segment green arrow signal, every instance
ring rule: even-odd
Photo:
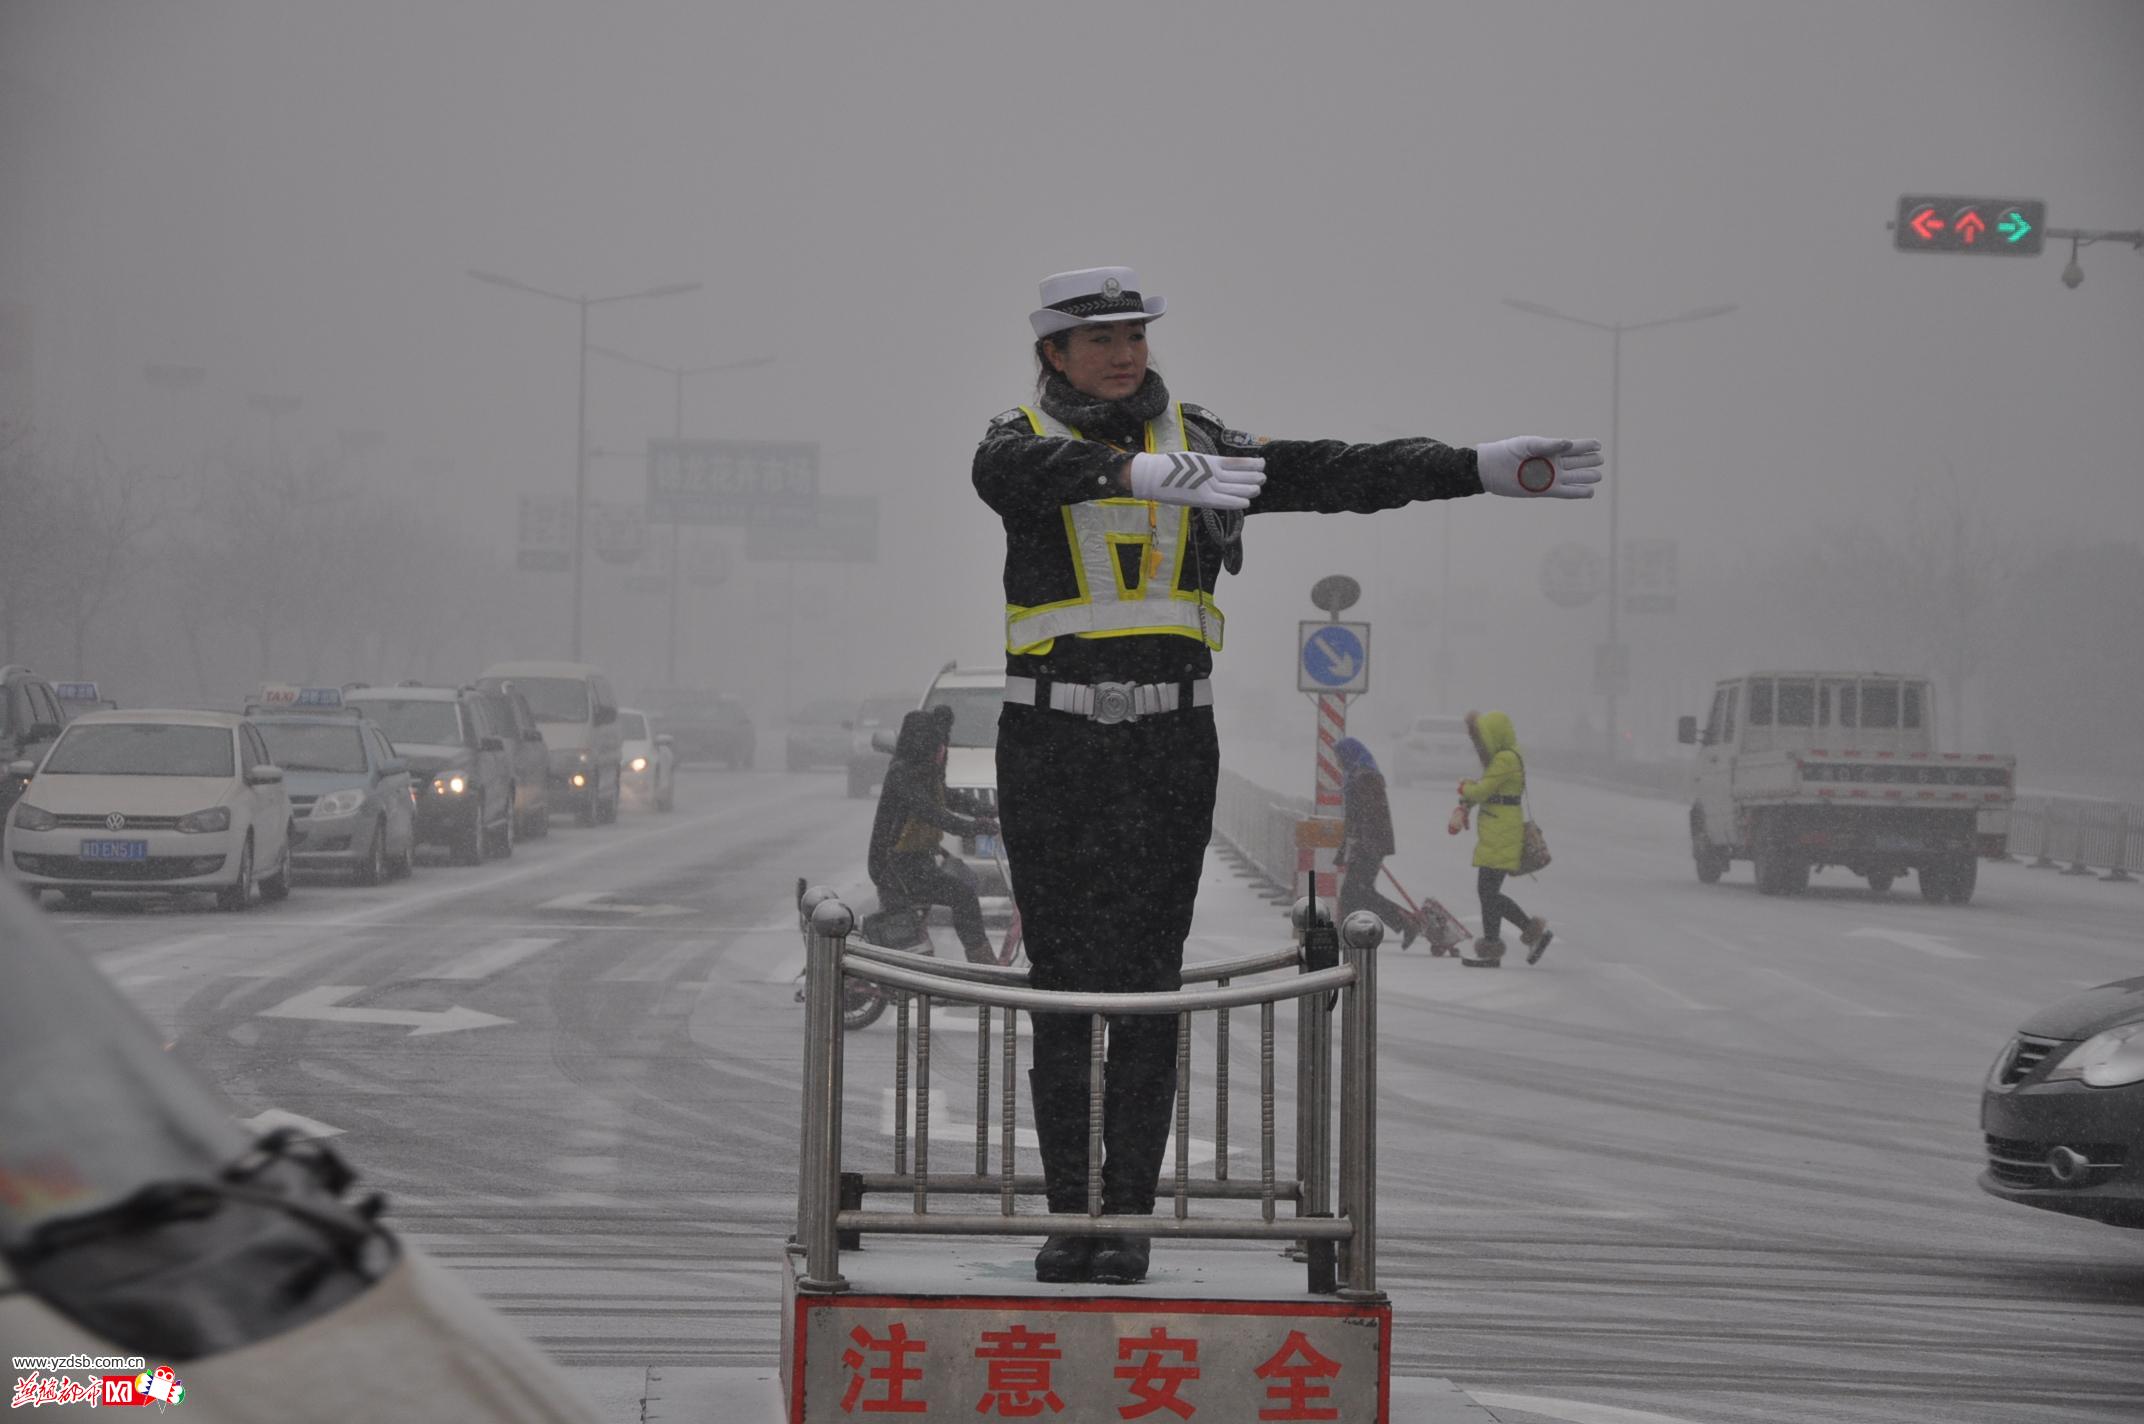
[[[2014,244],[2022,240],[2032,232],[2031,224],[2019,213],[2012,211],[2005,214],[1997,226],[1998,232],[2002,234],[2008,242]]]

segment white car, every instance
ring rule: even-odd
[[[49,751],[11,814],[7,838],[8,870],[29,891],[58,890],[69,905],[86,906],[93,891],[163,892],[210,891],[225,910],[243,910],[253,899],[282,900],[290,891],[292,814],[280,767],[274,766],[258,729],[236,713],[127,710],[88,712],[71,723]]]
[[[674,778],[676,762],[673,738],[666,734],[653,734],[646,712],[631,708],[619,708],[617,721],[621,734],[621,795],[636,804],[663,812],[671,811],[674,806]]]
[[[1431,715],[1416,718],[1396,747],[1391,766],[1392,782],[1401,785],[1479,777],[1483,768],[1462,716]]]
[[[966,667],[950,662],[942,668],[923,697],[923,708],[949,707],[954,715],[945,764],[947,807],[965,816],[997,816],[997,776],[996,753],[999,714],[1005,695],[1007,671],[1004,666]],[[1009,897],[1009,890],[998,868],[1000,854],[991,837],[962,838],[959,852],[976,873],[989,910],[994,908],[987,897]]]

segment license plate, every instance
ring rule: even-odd
[[[976,855],[983,857],[995,857],[998,852],[996,836],[984,834],[975,837]]]
[[[148,843],[143,840],[85,840],[80,843],[80,857],[85,860],[100,861],[145,861],[148,857]]]

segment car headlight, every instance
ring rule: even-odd
[[[629,765],[630,769],[636,773],[645,771],[649,764],[648,758],[641,755],[632,759]]]
[[[310,814],[315,818],[330,818],[352,815],[362,807],[366,799],[366,793],[363,789],[349,788],[328,793],[315,802]]]
[[[467,773],[460,771],[447,771],[436,776],[433,782],[433,788],[436,793],[459,796],[465,793],[468,787]]]
[[[214,807],[181,817],[176,824],[176,829],[183,833],[204,833],[227,831],[231,824],[231,813],[227,807]]]
[[[59,824],[57,816],[27,802],[19,802],[14,813],[14,823],[17,829],[27,831],[49,831],[57,828]]]
[[[2096,1088],[2122,1087],[2144,1081],[2144,1021],[2117,1027],[2093,1036],[2069,1052],[2046,1078],[2048,1082],[2074,1080]]]

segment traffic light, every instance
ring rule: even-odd
[[[1906,195],[1900,198],[1894,237],[1897,250],[1913,252],[1951,252],[1989,255],[2032,256],[2042,252],[2046,206],[2042,200],[1944,196]]]

